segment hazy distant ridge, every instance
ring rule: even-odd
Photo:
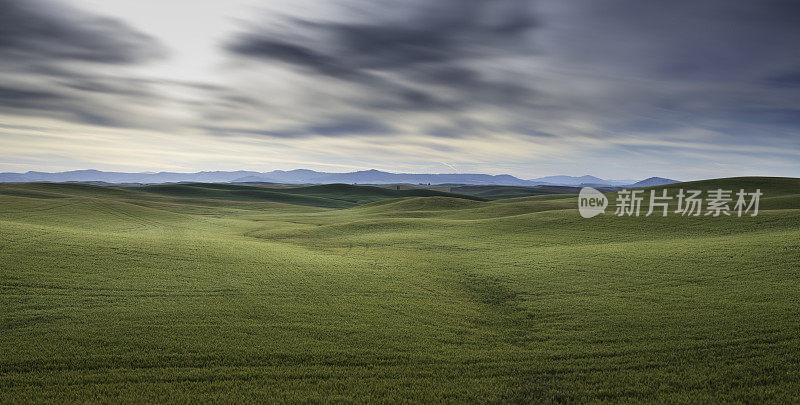
[[[24,173],[0,173],[0,182],[92,182],[157,184],[162,183],[193,182],[221,183],[236,182],[263,182],[297,184],[328,184],[332,183],[365,184],[388,184],[392,183],[431,184],[505,185],[512,186],[560,185],[575,186],[583,185],[616,186],[633,185],[637,180],[607,180],[588,175],[579,177],[567,176],[551,176],[527,180],[508,175],[468,174],[433,174],[393,173],[376,170],[370,170],[342,173],[332,173],[303,169],[298,169],[289,171],[277,170],[263,173],[254,171],[208,171],[193,173],[182,173],[168,172],[146,173],[107,172],[95,170],[81,170],[53,173],[31,171]],[[669,184],[677,181],[655,177],[642,181],[652,183],[647,185]]]

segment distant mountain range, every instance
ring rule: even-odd
[[[642,181],[630,180],[606,180],[588,175],[579,177],[567,176],[552,176],[525,180],[509,175],[467,174],[429,174],[393,173],[376,170],[370,170],[342,173],[333,173],[321,172],[305,169],[298,169],[289,171],[277,170],[269,172],[241,171],[206,171],[194,173],[177,173],[173,172],[141,173],[107,172],[95,170],[81,170],[53,173],[31,171],[24,173],[0,173],[0,182],[100,182],[118,184],[149,184],[191,182],[220,183],[273,183],[296,184],[324,184],[337,183],[360,184],[390,184],[399,183],[422,184],[450,184],[528,186],[550,185],[569,186],[597,186],[610,187],[633,186],[642,187],[675,183],[679,181],[657,177],[652,177]]]
[[[631,187],[647,187],[664,185],[668,184],[677,183],[678,181],[670,179],[658,177],[650,177],[650,178],[637,182],[631,185]]]

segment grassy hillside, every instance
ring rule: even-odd
[[[451,192],[476,196],[492,200],[533,196],[540,195],[563,194],[569,193],[576,194],[579,189],[574,187],[560,187],[556,186],[546,187],[530,187],[508,186],[484,185],[463,185],[450,188]]]
[[[208,183],[190,183],[186,184],[155,185],[129,189],[132,190],[174,197],[229,200],[238,201],[265,201],[312,206],[334,208],[345,208],[389,198],[441,196],[474,200],[484,200],[479,197],[463,195],[425,189],[414,189],[398,190],[369,186],[358,186],[343,184],[335,184],[300,187],[283,187],[278,189],[243,185]]]
[[[736,177],[710,180],[678,183],[667,186],[645,188],[648,190],[658,190],[667,189],[669,195],[675,195],[681,188],[685,190],[695,189],[704,191],[718,189],[731,190],[735,201],[737,191],[753,192],[758,188],[764,194],[761,199],[761,207],[768,209],[791,209],[800,207],[800,185],[796,178],[772,177]]]
[[[339,185],[277,189],[230,185],[193,184],[124,189],[68,184],[0,184],[0,402],[232,401],[535,402],[800,402],[800,179],[736,178],[672,185],[668,188],[760,188],[764,194],[758,217],[616,217],[610,213],[586,220],[578,215],[575,195],[553,194],[488,201],[424,189],[398,190]]]

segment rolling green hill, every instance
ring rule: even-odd
[[[468,196],[423,189],[400,190],[344,185],[278,188],[212,184],[187,184],[125,188],[43,183],[0,185],[0,402],[418,402],[522,402],[793,403],[800,399],[800,178],[732,178],[666,185],[674,196],[678,189],[762,189],[761,211],[757,217],[616,217],[610,207],[604,215],[585,220],[578,215],[576,195],[547,194],[487,201],[498,195]]]
[[[175,197],[209,199],[218,199],[238,201],[265,201],[312,206],[334,208],[345,208],[389,198],[442,196],[482,201],[480,197],[463,195],[425,189],[418,189],[396,190],[370,186],[358,186],[343,184],[333,184],[302,187],[272,188],[227,184],[203,183],[188,183],[186,184],[156,185],[134,188],[129,188],[132,190]]]
[[[564,194],[571,193],[577,193],[578,188],[574,187],[564,187],[558,186],[538,187],[503,186],[487,185],[463,185],[450,188],[451,192],[476,196],[492,200],[533,196],[540,195]]]

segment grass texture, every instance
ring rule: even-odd
[[[0,193],[0,402],[532,402],[756,402],[788,403],[800,400],[800,178],[735,178],[671,185],[667,188],[762,188],[761,212],[755,217],[615,217],[609,213],[587,220],[578,215],[575,195],[544,194],[492,201],[429,190],[397,190],[341,185],[280,189],[224,185],[185,185],[115,188],[70,184],[1,184]]]

